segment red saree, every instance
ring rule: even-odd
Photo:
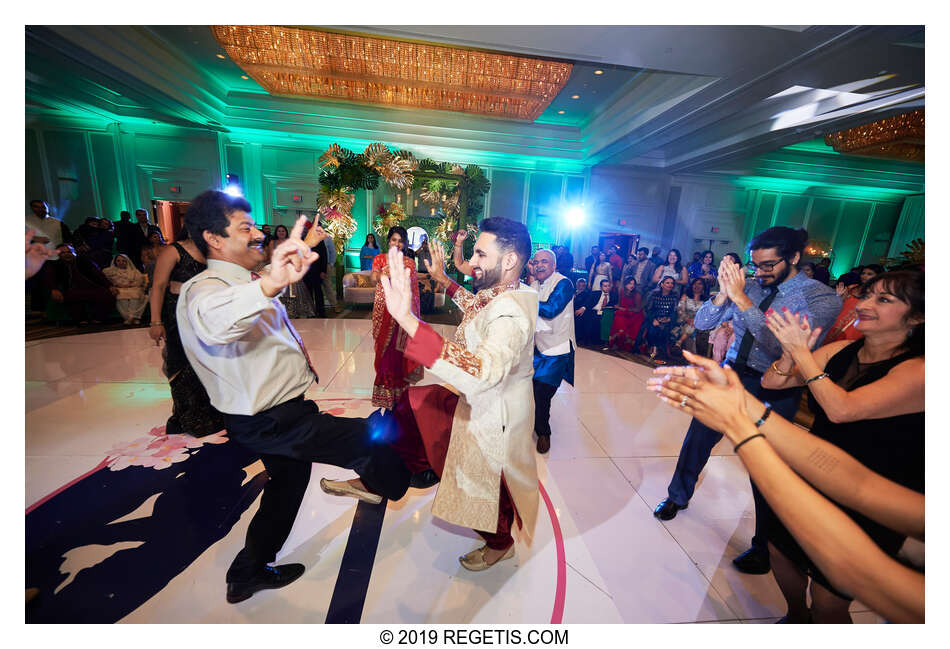
[[[637,289],[631,296],[621,295],[620,304],[616,310],[609,337],[608,344],[610,348],[633,352],[636,339],[644,320],[644,314],[642,308],[642,297]]]
[[[372,400],[374,406],[392,409],[397,400],[409,385],[420,380],[424,371],[422,366],[406,358],[404,352],[407,342],[407,334],[395,322],[387,311],[382,283],[378,281],[375,291],[372,322],[375,352],[374,368],[376,372]],[[420,301],[416,268],[415,263],[409,259],[404,259],[404,264],[411,272],[410,282],[413,290],[412,312],[418,316],[420,312]],[[372,270],[382,275],[389,275],[388,260],[387,254],[379,254],[373,259]]]

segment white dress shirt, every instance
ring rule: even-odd
[[[278,299],[266,297],[247,269],[232,263],[209,258],[208,268],[182,285],[176,313],[181,340],[188,359],[208,393],[212,405],[223,413],[252,415],[304,394],[315,378],[287,318],[286,311]]]
[[[600,298],[594,308],[594,309],[598,315],[602,315],[602,311],[609,299],[609,294],[602,292]]]

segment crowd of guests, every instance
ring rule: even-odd
[[[89,217],[74,232],[62,221],[51,215],[48,202],[34,199],[30,204],[31,213],[26,218],[27,227],[35,231],[31,242],[44,245],[50,253],[47,262],[38,274],[26,281],[31,311],[58,322],[70,321],[79,325],[119,320],[126,325],[141,325],[148,317],[153,338],[157,340],[156,323],[162,322],[162,310],[166,294],[175,294],[183,279],[173,277],[189,259],[203,267],[205,261],[196,247],[189,241],[187,231],[182,228],[177,241],[167,242],[161,228],[149,222],[149,212],[140,208],[133,213],[122,211],[119,220],[114,222],[107,218]],[[335,248],[322,241],[314,248],[321,257],[303,280],[289,287],[281,298],[291,318],[326,317],[324,300],[339,313],[334,273],[328,271],[335,263]],[[262,225],[267,253],[289,234],[287,227]]]
[[[697,328],[693,320],[702,304],[721,291],[718,275],[719,262],[711,250],[695,252],[689,265],[683,265],[681,252],[673,247],[664,257],[660,248],[641,247],[627,256],[626,262],[622,263],[619,245],[604,251],[594,245],[585,260],[585,275],[576,279],[574,302],[577,339],[579,344],[604,351],[613,350],[641,354],[660,365],[682,359],[681,352],[687,350],[721,362],[734,339],[731,321],[726,321],[710,331]],[[859,336],[854,327],[860,286],[885,270],[877,263],[856,267],[843,274],[832,284],[829,271],[830,261],[825,257],[818,264],[802,261],[796,267],[804,276],[834,287],[844,304],[839,317],[828,331],[828,340],[854,339]],[[730,251],[726,256],[740,268],[746,267],[738,254]],[[744,273],[754,272],[750,266]]]
[[[788,606],[783,623],[850,623],[849,604],[857,598],[890,621],[924,621],[924,574],[896,558],[907,538],[924,539],[924,267],[887,270],[876,264],[857,268],[839,277],[834,288],[816,279],[820,266],[800,262],[808,234],[788,228],[769,228],[750,242],[752,279],[730,261],[719,268],[720,292],[696,313],[696,324],[706,329],[728,321],[736,333],[725,351],[725,365],[686,352],[687,367],[660,368],[663,377],[650,380],[650,387],[669,404],[693,416],[665,499],[656,506],[655,517],[669,521],[688,505],[713,446],[726,434],[749,472],[755,506],[755,531],[750,548],[733,559],[734,567],[745,574],[773,574]],[[805,390],[814,419],[809,432],[791,423]]]
[[[526,269],[531,286],[538,291],[533,374],[537,451],[550,450],[550,400],[562,380],[573,383],[574,340],[631,351],[647,348],[668,361],[670,345],[681,347],[691,367],[668,367],[648,384],[666,403],[692,416],[667,493],[653,514],[666,522],[688,506],[713,447],[725,434],[749,472],[755,509],[755,531],[750,548],[732,560],[737,570],[751,575],[772,573],[788,605],[783,622],[850,623],[849,605],[856,597],[890,621],[924,622],[924,574],[895,559],[907,538],[924,539],[924,267],[887,270],[877,264],[858,267],[838,278],[833,287],[819,279],[828,265],[802,262],[807,232],[775,226],[756,235],[749,244],[750,262],[731,252],[716,265],[712,251],[698,252],[686,267],[679,252],[640,249],[622,265],[617,251],[591,251],[587,276],[574,283],[560,271],[564,250],[539,250]],[[30,259],[36,245],[54,243],[57,256],[43,267],[54,300],[73,308],[82,303],[100,317],[112,305],[130,322],[143,314],[145,288],[151,283],[151,338],[166,343],[163,355],[174,406],[165,431],[203,435],[222,429],[223,421],[185,355],[175,319],[180,286],[207,267],[210,244],[220,236],[209,230],[196,243],[185,238],[166,247],[140,223],[139,250],[117,253],[101,271],[93,254],[109,230],[90,219],[73,235],[36,210],[27,235],[27,276],[40,270]],[[392,411],[422,374],[420,359],[407,353],[407,327],[418,327],[419,301],[415,259],[376,253],[370,266],[378,285],[373,317],[377,377],[372,403]],[[474,256],[470,262],[476,293],[458,293],[457,302],[466,303],[461,335],[495,297],[517,286],[519,263],[531,246],[524,226],[517,222],[524,249],[495,256],[493,268]],[[495,534],[481,533],[489,545],[462,558],[462,566],[478,571],[513,555],[508,530],[515,514],[503,509],[507,488],[503,480],[497,527],[505,547],[490,545]],[[195,199],[185,220],[207,213],[250,212],[246,200],[208,191]],[[267,275],[274,242],[288,238],[284,227],[239,249],[259,248],[263,259],[255,270]],[[791,423],[804,390],[815,418],[809,432]],[[434,247],[424,266],[447,283],[441,249]],[[398,225],[387,232],[387,249],[405,250],[408,233]],[[708,345],[723,363],[707,359],[695,343],[699,331],[712,331]],[[458,348],[459,367],[483,367],[467,348]],[[326,233],[315,225],[312,250],[325,245]],[[353,486],[335,482],[337,493],[356,494]],[[432,358],[444,353],[443,341],[437,337]],[[462,233],[455,240],[455,255],[461,255]],[[153,255],[152,278],[142,271]],[[303,275],[299,291],[308,289]]]

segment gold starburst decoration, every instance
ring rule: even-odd
[[[443,199],[441,202],[442,211],[447,215],[455,217],[459,210],[459,200],[460,198],[458,190],[453,194]]]
[[[400,190],[404,189],[412,185],[413,179],[410,163],[406,160],[397,156],[393,157],[377,169],[382,177],[389,185],[395,189]]]
[[[324,229],[331,236],[332,242],[339,257],[343,254],[346,243],[355,233],[358,227],[356,221],[350,216],[330,208],[320,211],[324,221]]]
[[[333,190],[322,186],[317,197],[317,207],[323,209],[333,210],[349,216],[355,203],[355,197],[351,188],[347,187],[340,188],[339,190]]]
[[[391,202],[386,213],[376,219],[374,223],[374,229],[380,238],[385,237],[391,227],[396,226],[406,218],[406,215],[402,205],[396,202]]]
[[[321,168],[328,166],[339,167],[340,162],[338,157],[342,148],[337,144],[333,144],[318,158],[318,163]]]
[[[386,145],[378,142],[367,146],[364,152],[364,164],[369,167],[378,169],[389,162],[393,157]]]

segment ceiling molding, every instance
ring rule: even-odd
[[[251,81],[240,80],[240,69],[231,61],[215,58],[215,43],[208,27],[31,26],[26,28],[26,109],[28,124],[80,115],[95,123],[118,122],[126,130],[150,123],[221,132],[239,139],[361,142],[384,141],[414,150],[431,149],[441,159],[491,160],[520,169],[582,169],[595,165],[614,165],[679,173],[721,167],[739,158],[749,157],[923,105],[923,49],[900,45],[905,42],[924,44],[920,26],[814,26],[801,31],[765,27],[481,26],[418,26],[346,28],[351,31],[403,37],[538,56],[553,56],[601,64],[608,73],[628,74],[630,81],[610,86],[612,94],[585,104],[589,113],[578,113],[575,126],[523,122],[432,110],[418,110],[270,96]],[[811,90],[781,94],[794,86]]]

